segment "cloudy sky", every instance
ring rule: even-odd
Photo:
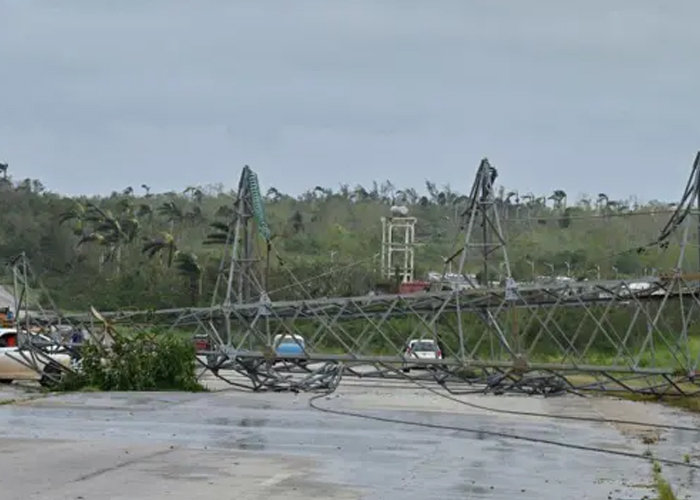
[[[700,148],[700,32],[696,26],[700,10],[698,1],[596,0],[575,3],[558,0],[119,0],[0,0],[0,161],[8,161],[13,176],[39,178],[52,190],[68,193],[104,193],[145,183],[157,190],[183,189],[189,185],[221,182],[234,186],[242,164],[250,164],[259,174],[262,184],[295,194],[318,185],[333,187],[389,179],[398,185],[422,188],[426,179],[467,191],[480,158],[486,155],[499,170],[501,183],[521,191],[550,192],[561,187],[572,195],[605,191],[613,197],[679,198],[696,151]]]

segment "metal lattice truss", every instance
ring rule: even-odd
[[[48,292],[41,284],[25,255],[22,254],[6,263],[5,270],[9,271],[6,276],[12,280],[13,297],[15,301],[13,310],[16,315],[16,349],[5,349],[2,355],[36,374],[36,380],[45,385],[50,385],[56,382],[63,372],[74,370],[70,361],[77,358],[74,333],[78,331],[89,336],[89,332],[60,315]]]
[[[506,243],[494,202],[493,189],[496,171],[485,158],[480,164],[464,216],[464,243],[449,260],[458,260],[465,286],[452,286],[445,279],[432,291],[401,295],[373,295],[321,299],[312,297],[288,270],[290,280],[304,300],[270,301],[266,292],[271,255],[276,256],[265,217],[255,174],[246,166],[241,177],[233,218],[223,241],[228,249],[221,263],[220,285],[226,289],[215,296],[210,307],[153,311],[124,311],[98,314],[101,322],[110,324],[169,325],[176,330],[188,329],[208,338],[208,347],[199,359],[210,371],[233,384],[255,389],[308,390],[336,385],[341,374],[382,378],[406,378],[406,370],[426,368],[410,378],[435,381],[449,388],[471,386],[475,390],[512,390],[530,393],[547,393],[565,390],[615,390],[662,394],[685,394],[699,392],[698,369],[700,362],[700,275],[685,271],[684,261],[693,217],[689,217],[698,201],[700,153],[681,203],[656,243],[660,244],[679,228],[684,240],[677,269],[666,276],[622,281],[557,281],[516,284],[512,278]],[[407,356],[406,347],[410,339],[432,339],[444,355],[438,359],[418,359]],[[294,338],[301,352],[283,355],[274,348],[279,337]],[[95,315],[72,318],[87,325]]]
[[[420,294],[376,296],[239,305],[231,309],[232,322],[238,326],[229,343],[222,343],[216,329],[227,313],[223,308],[192,310],[178,317],[178,325],[197,323],[217,340],[209,353],[212,366],[249,373],[251,366],[270,368],[278,363],[308,372],[314,364],[343,363],[351,373],[363,376],[386,376],[392,371],[404,368],[432,368],[427,376],[483,384],[498,374],[555,373],[565,378],[567,384],[580,389],[610,389],[686,393],[698,390],[694,383],[700,361],[700,351],[693,342],[695,325],[700,325],[700,305],[697,276],[679,276],[646,281],[640,291],[640,282],[611,281],[524,287],[517,290],[515,298],[503,290],[468,290]],[[406,357],[405,346],[408,339],[432,339],[441,347],[445,359],[423,360]],[[301,354],[287,355],[273,353],[271,341],[276,335],[300,336]]]

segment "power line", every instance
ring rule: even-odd
[[[317,405],[315,401],[335,391],[331,390],[317,395],[310,398],[308,403],[311,408],[324,413],[360,418],[373,421],[435,429],[485,435],[500,438],[553,446],[569,449],[623,457],[639,460],[657,462],[665,465],[685,467],[691,469],[700,470],[700,465],[662,458],[654,458],[647,455],[575,444],[540,438],[536,438],[503,432],[457,426],[436,424],[363,414],[362,413],[324,408]]]
[[[577,421],[611,424],[626,425],[671,430],[696,432],[700,432],[700,428],[662,424],[653,424],[627,420],[617,419],[611,419],[599,417],[587,417],[567,415],[557,415],[535,412],[501,409],[490,407],[468,402],[447,394],[443,394],[435,389],[425,385],[403,373],[393,369],[387,365],[382,364],[382,366],[397,373],[417,386],[439,396],[457,403],[476,409],[496,413],[520,416],[529,416],[547,418],[560,420]]]
[[[664,209],[662,210],[640,210],[628,212],[612,212],[589,214],[570,214],[562,213],[558,215],[548,215],[544,217],[531,216],[525,217],[503,217],[502,221],[505,225],[510,222],[527,222],[548,221],[559,222],[563,217],[572,221],[577,220],[588,220],[618,218],[628,218],[642,216],[651,216],[677,213],[677,209]]]

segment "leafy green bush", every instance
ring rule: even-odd
[[[62,390],[79,390],[88,388],[106,391],[200,391],[205,390],[197,379],[195,349],[188,339],[148,334],[125,335],[121,334],[113,334],[114,343],[108,349],[97,342],[88,342],[81,349],[81,360],[77,369],[74,373],[67,374],[61,384]]]

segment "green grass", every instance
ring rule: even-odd
[[[653,470],[653,474],[654,484],[656,488],[658,495],[657,500],[678,500],[671,486],[665,478],[663,477],[661,467],[658,463],[654,463]]]
[[[686,353],[674,353],[665,344],[656,346],[653,354],[648,346],[639,358],[639,366],[643,368],[655,367],[658,368],[674,368],[678,367],[678,358],[683,360]],[[621,364],[628,363],[629,356],[621,355],[619,357],[614,353],[592,349],[587,352],[583,362],[586,364],[608,366],[615,364]],[[697,359],[700,354],[700,337],[691,337],[688,342],[688,350],[690,359]],[[536,353],[530,358],[530,362],[539,362],[556,363],[562,361],[562,355],[544,355]],[[637,351],[634,347],[630,346],[628,348],[632,355],[636,356]]]

